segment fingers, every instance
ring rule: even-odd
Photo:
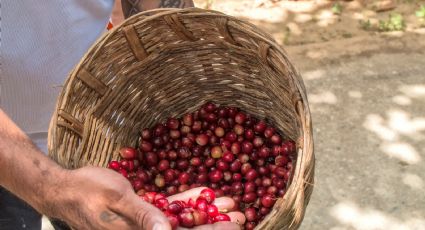
[[[195,199],[197,198],[202,190],[206,188],[207,187],[198,187],[200,188],[196,188],[188,190],[182,193],[167,197],[167,198],[170,203],[173,201],[178,200],[182,200],[187,202],[190,198]],[[233,209],[235,207],[235,203],[232,198],[226,197],[222,197],[215,199],[214,203],[220,211],[226,212]]]
[[[230,213],[225,213],[230,217],[231,221],[232,222],[233,222],[241,225],[245,223],[246,222],[246,218],[244,214],[240,212],[228,212]]]
[[[197,198],[202,190],[206,188],[207,187],[197,187],[199,188],[194,188],[178,194],[171,196],[167,197],[170,203],[175,200],[179,200],[188,201],[190,198],[195,199]]]
[[[232,222],[240,224],[244,224],[246,220],[244,214],[240,212],[228,212],[235,209],[235,204],[234,200],[228,197],[219,197],[221,198],[217,198],[214,202],[214,205],[216,205],[220,212],[223,213],[227,214],[230,217],[231,221]]]
[[[235,206],[235,203],[233,199],[228,197],[221,197],[214,200],[213,204],[216,205],[220,212],[227,212],[233,210]]]
[[[234,200],[228,197],[221,197],[214,200],[214,205],[216,205],[220,212],[225,213],[231,218],[231,222],[219,222],[212,225],[204,225],[193,228],[195,230],[231,230],[236,229],[234,230],[239,230],[242,228],[238,224],[242,225],[247,221],[243,213],[239,212],[228,212],[235,209],[235,204]],[[200,192],[206,187],[200,187],[198,188],[190,189],[190,190],[171,196],[167,198],[170,202],[177,200],[188,201],[190,198],[195,199],[199,196]],[[180,228],[179,226],[178,230],[182,230],[187,228]]]
[[[171,230],[171,226],[168,220],[160,210],[148,203],[139,198],[138,196],[133,193],[129,191],[117,204],[110,208],[115,212],[125,217],[132,223],[137,226],[137,229],[167,230]]]
[[[190,229],[193,230],[241,230],[241,228],[238,224],[230,222],[218,222],[213,224],[207,225],[203,225],[192,228]],[[185,230],[188,228],[184,228],[180,227],[176,230]]]

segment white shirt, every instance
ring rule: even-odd
[[[68,74],[79,61],[88,49],[101,34],[104,30],[112,10],[113,0],[2,0],[0,8],[1,49],[0,60],[0,108],[8,114],[20,128],[24,130],[42,150],[46,151],[46,142],[48,126],[56,103],[57,97]]]

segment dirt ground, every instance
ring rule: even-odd
[[[315,189],[300,230],[425,230],[425,45],[425,33],[424,22],[414,15],[421,4],[425,6],[425,1],[395,1],[395,9],[376,13],[378,1],[284,1],[259,8],[254,6],[253,1],[244,0],[232,1],[217,0],[212,4],[212,8],[246,19],[272,34],[279,44],[283,46],[293,63],[300,71],[307,89],[313,122],[316,163]],[[379,20],[385,21],[396,13],[401,14],[406,27],[401,31],[379,32]],[[331,11],[336,2],[342,7],[339,16]],[[363,23],[369,20],[368,27]]]
[[[362,36],[379,36],[383,34],[390,36],[401,36],[400,32],[393,32],[379,33],[379,21],[387,21],[390,15],[398,14],[402,15],[405,26],[404,33],[425,34],[425,20],[418,18],[415,14],[421,5],[425,5],[425,0],[403,0],[393,0],[394,9],[381,12],[378,10],[387,6],[386,1],[360,0],[350,1],[330,1],[322,0],[300,1],[288,1],[282,0],[272,4],[273,0],[209,0],[195,0],[196,6],[206,8],[207,2],[211,2],[210,9],[217,10],[233,16],[239,17],[247,20],[273,35],[276,41],[281,45],[287,46],[300,45],[344,39]],[[259,2],[267,2],[260,7]]]
[[[312,115],[316,161],[315,188],[302,225],[300,229],[307,230],[421,230],[425,229],[425,106],[425,35],[407,34],[400,38],[383,36],[375,37],[359,37],[298,46],[287,47],[287,51],[293,62],[300,70],[306,85]]]

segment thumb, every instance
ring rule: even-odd
[[[172,230],[171,226],[168,220],[164,214],[158,209],[152,205],[142,200],[140,197],[133,193],[128,192],[118,203],[115,207],[111,207],[111,210],[125,217],[138,227],[136,229],[163,230]]]

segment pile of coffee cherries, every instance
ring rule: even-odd
[[[218,106],[214,103],[208,102],[195,112],[186,114],[179,118],[170,118],[154,127],[141,130],[139,144],[136,148],[125,147],[120,150],[121,161],[110,161],[109,167],[125,176],[131,183],[135,191],[142,197],[152,192],[161,193],[168,196],[185,191],[192,188],[204,186],[213,189],[216,197],[227,196],[232,198],[237,204],[237,209],[244,213],[246,217],[245,229],[253,229],[270,212],[278,197],[283,197],[290,182],[296,156],[296,148],[295,143],[278,133],[275,127],[246,113],[235,107]],[[180,226],[186,226],[180,221]]]
[[[165,194],[153,192],[148,192],[141,196],[143,200],[152,204],[164,212],[174,229],[175,229],[179,226],[190,228],[196,226],[207,224],[211,224],[217,222],[230,221],[230,217],[228,215],[220,213],[217,207],[213,203],[215,199],[215,194],[213,190],[209,189],[203,189],[200,193],[199,197],[196,200],[190,199],[186,202],[181,200],[176,200],[169,202]]]

